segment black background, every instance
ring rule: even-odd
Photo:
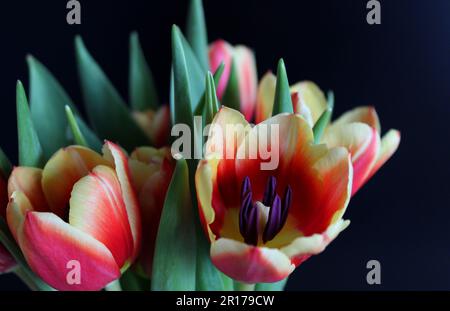
[[[381,0],[382,25],[369,26],[366,22],[366,0],[315,1],[205,0],[205,6],[210,40],[224,38],[233,43],[243,43],[253,48],[257,56],[259,75],[270,69],[275,71],[278,58],[284,57],[291,83],[308,78],[316,82],[325,90],[334,89],[336,97],[336,115],[358,105],[375,105],[380,116],[383,129],[396,128],[402,132],[402,141],[398,152],[385,166],[352,200],[345,218],[351,219],[352,224],[323,254],[314,257],[299,267],[288,282],[289,290],[450,290],[450,194],[449,175],[450,150],[449,145],[450,87],[450,0],[421,1]],[[17,78],[28,84],[25,56],[30,52],[52,71],[75,101],[82,106],[74,58],[73,37],[81,33],[87,46],[123,95],[127,95],[128,49],[128,33],[133,30],[139,31],[143,47],[156,79],[163,98],[167,100],[170,63],[170,27],[174,23],[184,26],[188,1],[104,0],[82,0],[82,26],[69,26],[66,22],[66,0],[23,1],[2,1],[0,12],[0,94],[1,102],[0,125],[0,144],[12,159],[16,159],[15,83]],[[372,259],[380,260],[382,270],[382,284],[369,286],[366,281],[366,262]],[[24,288],[13,275],[0,276],[0,289],[20,289]]]

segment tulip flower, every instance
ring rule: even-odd
[[[17,264],[10,254],[0,242],[0,274],[8,272]],[[0,172],[0,217],[5,219],[6,215],[6,207],[8,202],[7,183]]]
[[[170,132],[170,111],[168,106],[164,105],[156,111],[150,109],[143,111],[138,111],[138,110],[131,112],[134,119],[144,132],[149,138],[153,145],[157,147],[161,147],[167,144]]]
[[[160,218],[167,190],[171,180],[175,162],[174,164],[169,148],[165,148],[157,149],[149,147],[139,147],[131,155],[129,162],[133,185],[139,201],[141,209],[141,215],[143,232],[142,237],[142,251],[137,261],[138,271],[145,276],[150,277],[152,272],[153,256]]]
[[[226,64],[217,88],[217,95],[220,101],[222,100],[224,95],[231,75],[231,71],[234,63],[235,72],[238,80],[240,101],[240,110],[244,115],[248,121],[252,120],[255,108],[257,88],[257,74],[255,58],[253,52],[248,48],[244,46],[236,46],[234,47],[225,41],[221,40],[217,40],[210,45],[209,56],[211,71],[215,72],[222,62]],[[224,106],[228,104],[223,101]]]
[[[98,290],[120,277],[121,273],[132,263],[137,256],[140,248],[141,230],[139,206],[131,183],[127,157],[120,147],[107,141],[103,148],[103,156],[87,148],[79,146],[72,146],[61,149],[53,155],[42,170],[28,167],[15,167],[9,179],[8,188],[10,199],[7,209],[7,219],[9,227],[31,269],[49,285],[59,290]],[[71,280],[70,273],[79,272],[79,279]],[[73,267],[78,267],[79,271],[72,271]]]
[[[395,152],[400,142],[400,131],[390,129],[381,140],[380,133],[380,122],[374,107],[362,106],[345,113],[331,124],[326,130],[320,142],[325,143],[330,147],[342,146],[347,148],[351,154],[354,172],[352,194],[356,193],[380,168]],[[298,83],[291,87],[293,107],[295,113],[300,115],[312,126],[316,123],[324,111],[328,108],[326,99],[323,93],[317,85],[309,81]],[[256,123],[261,122],[271,116],[275,91],[276,77],[270,72],[263,77],[259,86],[256,113]]]
[[[242,114],[234,110],[223,107],[214,119],[206,147],[205,159],[200,162],[196,174],[196,185],[201,221],[211,243],[211,260],[219,270],[236,280],[247,283],[274,282],[284,279],[300,264],[313,255],[320,253],[350,223],[342,218],[350,198],[352,178],[352,167],[349,153],[345,148],[339,147],[329,149],[324,145],[315,145],[312,130],[305,119],[295,114],[279,114],[251,128]],[[267,126],[278,126],[279,134],[276,141],[268,140],[268,149],[276,148],[279,155],[279,165],[273,170],[261,170],[262,157],[253,158],[246,156],[245,149],[256,136],[265,140],[267,133]],[[230,131],[232,124],[234,130]],[[234,158],[227,156],[233,154]]]

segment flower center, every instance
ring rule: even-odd
[[[239,222],[240,232],[244,239],[245,243],[257,246],[261,234],[263,244],[274,239],[284,226],[292,203],[292,190],[290,186],[287,186],[282,200],[276,192],[276,177],[270,176],[267,182],[262,202],[259,201],[253,202],[251,184],[248,175],[242,183],[241,194],[241,205],[239,217]]]

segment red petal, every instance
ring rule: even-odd
[[[217,93],[219,100],[221,100],[227,85],[230,76],[233,52],[233,48],[230,44],[223,40],[217,40],[210,45],[209,50],[209,58],[211,71],[215,72],[222,62],[223,62],[225,66],[219,84],[217,88]]]
[[[110,142],[106,141],[103,150],[106,158],[111,157],[113,158],[117,176],[120,184],[122,195],[125,205],[133,239],[134,252],[133,253],[132,259],[135,259],[140,250],[141,244],[141,218],[139,206],[137,198],[131,182],[131,175],[128,163],[128,159],[120,147]]]
[[[50,213],[27,212],[25,220],[23,234],[19,243],[27,261],[32,269],[46,282],[51,286],[59,290],[99,290],[120,276],[120,271],[111,253],[104,245],[87,234],[71,226],[63,221],[55,215]],[[74,261],[78,261],[80,269],[80,284],[69,284],[68,277],[73,268],[67,265]]]
[[[133,240],[125,206],[122,196],[120,185],[114,170],[109,167],[103,166],[96,166],[90,175],[81,178],[74,186],[70,202],[70,207],[69,222],[73,227],[77,228],[93,237],[104,244],[112,253],[119,267],[123,266],[133,253]]]
[[[37,168],[25,167],[15,167],[12,172],[10,177],[8,181],[8,190],[9,198],[15,191],[19,191],[25,194],[28,199],[33,207],[34,210],[39,211],[48,211],[48,207],[46,199],[43,192],[41,184],[42,176],[42,170]]]

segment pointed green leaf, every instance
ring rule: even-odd
[[[189,85],[191,96],[191,111],[195,111],[197,106],[200,102],[200,100],[204,92],[204,78],[207,71],[203,70],[189,44],[178,27],[174,24],[172,31],[172,48],[176,47],[181,51],[172,51],[172,56],[174,56],[174,52],[178,52],[178,56],[183,56],[185,65],[187,69],[187,76],[189,81]],[[175,62],[175,59],[172,60]]]
[[[133,271],[133,269],[129,269],[121,276],[120,281],[121,286],[124,291],[142,291],[149,290],[151,286],[151,284],[150,280],[146,279],[143,278]]]
[[[192,49],[204,71],[209,70],[208,44],[207,33],[204,12],[202,0],[191,0],[187,23],[187,37]]]
[[[192,111],[193,105],[193,101],[191,83],[187,61],[180,31],[177,26],[173,26],[172,31],[172,44],[173,78],[173,102],[174,124],[182,123],[189,125],[193,129]]]
[[[278,64],[277,75],[276,88],[272,116],[285,112],[289,113],[293,113],[293,107],[288,79],[285,66],[283,59],[280,59]]]
[[[1,174],[3,178],[7,179],[9,176],[12,170],[12,165],[10,161],[4,152],[2,148],[0,148],[0,174]]]
[[[140,44],[138,34],[134,31],[130,36],[130,43],[129,84],[130,102],[133,109],[140,111],[144,111],[149,109],[156,110],[158,106],[159,102],[153,76],[146,60]]]
[[[223,105],[228,107],[239,111],[240,109],[240,93],[238,75],[235,61],[233,59],[231,67],[230,76],[222,99],[222,103]]]
[[[225,66],[223,62],[222,62],[215,72],[213,77],[214,81],[214,86],[216,90],[223,72]],[[203,94],[199,104],[198,104],[196,109],[194,113],[195,116],[202,115],[204,110],[205,102],[205,97],[206,91],[205,89],[205,94]],[[220,103],[218,103],[218,109],[220,109]]]
[[[204,126],[211,123],[216,113],[218,112],[219,108],[219,103],[217,97],[215,86],[214,79],[211,73],[209,71],[206,78],[206,88],[204,100],[205,100],[204,104],[203,115]]]
[[[278,282],[272,283],[260,283],[256,284],[255,290],[258,291],[283,291],[286,285],[288,278],[287,278]]]
[[[138,146],[148,144],[149,140],[132,118],[123,100],[103,71],[89,53],[80,37],[76,37],[75,41],[79,75],[85,104],[87,113],[94,128],[100,138],[116,141],[127,150],[131,150]]]
[[[197,250],[196,243],[195,221],[191,204],[191,199],[189,183],[189,175],[187,162],[181,158],[177,163],[172,179],[168,189],[160,221],[156,242],[153,266],[152,283],[152,290],[181,290],[183,291],[196,289],[196,254]]]
[[[41,143],[42,148],[46,159],[50,158],[58,149],[66,146],[72,143],[71,139],[66,134],[66,130],[68,126],[65,109],[66,104],[70,107],[76,117],[81,130],[91,146],[93,144],[88,137],[92,137],[92,141],[98,140],[81,118],[78,117],[79,113],[66,92],[46,67],[34,58],[28,55],[27,59],[30,75],[30,109],[35,128]]]
[[[89,146],[84,136],[81,132],[76,120],[72,112],[72,111],[68,105],[65,106],[66,114],[70,127],[71,131],[73,135],[75,143],[82,146],[89,147]]]
[[[203,231],[199,225],[198,229],[199,229],[197,241],[197,258],[196,291],[219,291],[228,290],[225,286],[224,279],[222,279],[222,275],[212,263],[210,257],[210,244],[207,240]],[[225,285],[229,286],[229,283]]]
[[[326,128],[330,122],[331,120],[333,110],[334,106],[334,94],[332,91],[328,92],[328,103],[327,108],[322,114],[317,121],[313,128],[314,137],[314,141],[316,144],[320,143],[322,137]]]
[[[30,107],[32,119],[37,133],[41,143],[44,154],[46,159],[50,158],[59,148],[69,145],[70,141],[66,136],[67,121],[64,108],[66,104],[76,111],[71,100],[65,91],[49,71],[38,61],[33,56],[28,56],[27,61],[29,70],[30,82]]]
[[[40,167],[44,162],[44,154],[37,134],[33,122],[28,104],[28,101],[22,83],[18,80],[16,87],[16,100],[17,118],[18,136],[19,158],[19,166]]]

